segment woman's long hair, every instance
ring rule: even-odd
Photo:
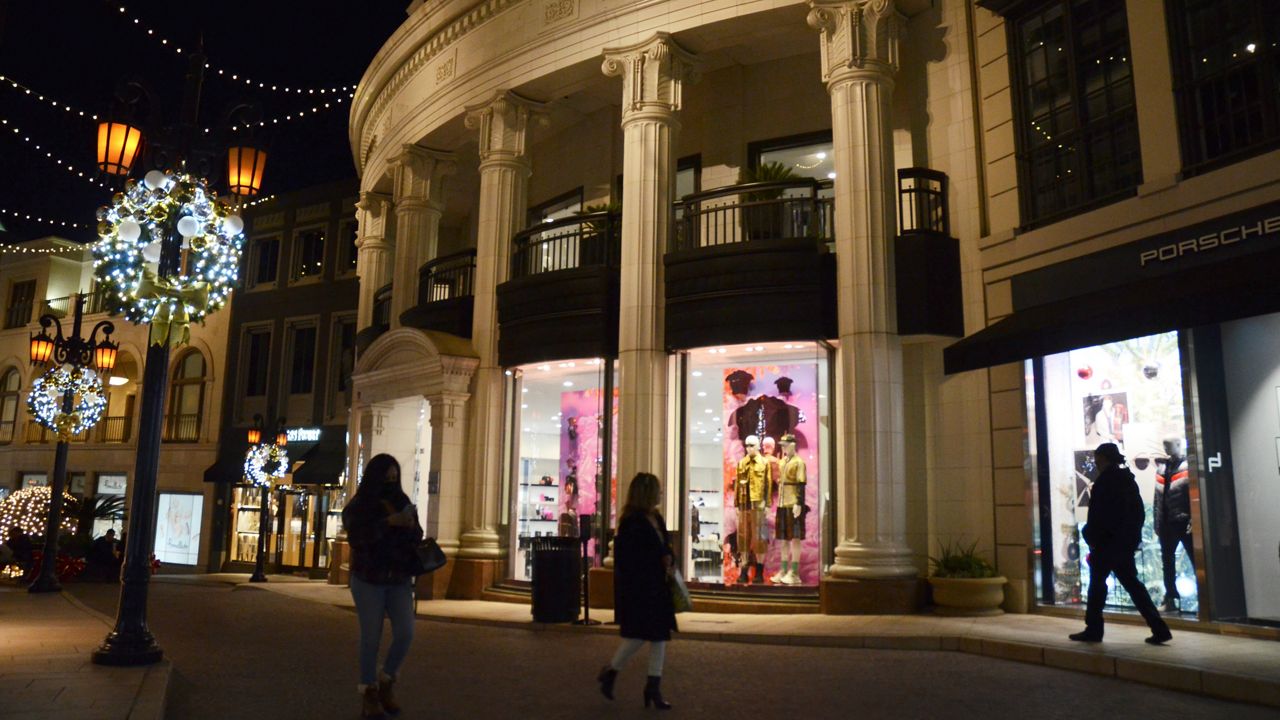
[[[629,486],[626,502],[623,508],[622,514],[623,518],[634,513],[646,514],[655,510],[661,498],[661,487],[660,482],[654,474],[639,471],[634,477]]]
[[[402,477],[398,461],[391,455],[383,453],[374,456],[365,467],[361,481],[353,498],[348,504],[349,506],[366,507],[375,506],[382,500],[388,500],[397,511],[409,503],[409,499],[398,483],[391,487],[387,487],[386,478],[391,469],[395,469],[398,476]]]

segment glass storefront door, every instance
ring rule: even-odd
[[[276,503],[279,508],[276,541],[277,565],[280,569],[300,569],[314,566],[313,553],[307,551],[315,549],[309,539],[309,531],[313,531],[316,526],[316,497],[309,492],[290,489],[281,489],[276,491]]]

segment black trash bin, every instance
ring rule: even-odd
[[[580,584],[581,568],[579,539],[575,537],[545,536],[532,538],[532,613],[534,622],[549,623],[564,623],[576,620],[580,610]]]

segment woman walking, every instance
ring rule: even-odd
[[[618,672],[645,642],[649,642],[648,677],[644,692],[645,708],[652,704],[663,710],[673,707],[662,697],[660,688],[666,645],[677,626],[669,581],[672,572],[673,554],[664,520],[657,508],[661,500],[661,486],[656,475],[641,472],[637,474],[630,485],[614,543],[615,569],[615,614],[623,641],[610,663],[603,668],[597,678],[605,697],[612,700],[614,685]]]
[[[360,630],[360,680],[358,690],[362,696],[362,718],[375,718],[400,712],[400,707],[394,698],[393,687],[412,640],[415,614],[413,590],[416,547],[423,535],[415,508],[401,488],[399,463],[390,455],[378,454],[369,461],[356,494],[343,510],[343,521],[352,553],[350,588],[356,607]],[[391,618],[392,638],[381,674],[377,673],[377,659],[384,617]]]

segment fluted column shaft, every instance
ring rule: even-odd
[[[396,249],[391,306],[391,325],[398,328],[400,315],[417,304],[419,271],[420,266],[437,255],[439,239],[439,223],[443,208],[444,178],[456,171],[456,166],[450,154],[433,151],[414,145],[405,145],[399,154],[390,160],[394,181],[394,203],[396,223]]]
[[[357,319],[357,332],[372,325],[374,298],[377,290],[390,280],[394,247],[386,238],[386,226],[391,207],[391,199],[384,194],[372,192],[362,192],[357,207],[358,234],[357,239],[357,273],[359,280]]]

